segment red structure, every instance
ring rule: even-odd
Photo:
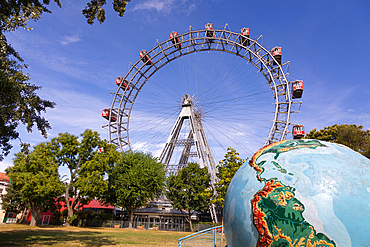
[[[97,200],[92,200],[91,202],[85,205],[81,206],[78,204],[76,207],[76,211],[85,210],[99,211],[102,210],[113,210],[116,208],[113,206],[109,205],[105,205],[99,201]],[[42,225],[47,225],[53,222],[54,214],[49,210],[43,213],[42,212],[41,221]],[[57,203],[59,209],[57,211],[61,212],[68,209],[67,208],[64,201]],[[32,213],[29,213],[26,218],[26,221],[31,221]],[[72,201],[71,197],[69,201]]]
[[[110,109],[103,109],[102,113],[102,117],[103,117],[108,120],[109,120],[110,114]],[[111,120],[112,122],[116,122],[117,121],[117,117],[115,113],[112,113]]]
[[[209,23],[205,25],[206,35],[206,37],[211,38],[215,37],[215,32],[213,28],[213,24]]]
[[[170,33],[170,38],[172,42],[177,49],[180,49],[181,47],[181,43],[179,42],[181,42],[178,36],[178,33],[174,31]]]
[[[249,29],[250,28],[242,28],[240,32],[242,36],[241,37],[241,42],[243,46],[249,46],[250,44],[250,40],[247,38],[250,38]]]
[[[304,137],[305,134],[304,125],[294,125],[293,128],[293,139],[302,139],[300,138]]]
[[[9,182],[10,180],[10,178],[5,174],[7,173],[0,172],[0,182]]]
[[[41,224],[44,225],[49,225],[49,224],[54,222],[54,217],[51,211],[49,210],[47,211],[43,213],[42,212],[41,219]],[[30,212],[26,218],[26,221],[30,222],[32,217],[32,213],[29,211]]]
[[[116,80],[116,85],[125,88],[123,89],[127,88],[129,91],[130,87],[128,86],[129,84],[129,82],[128,81],[123,79],[123,77],[117,77]]]
[[[149,55],[148,55],[146,50],[142,50],[141,52],[140,50],[139,56],[142,60],[145,65],[151,65],[153,64]]]
[[[301,98],[302,97],[303,89],[303,81],[297,80],[292,83],[292,97],[293,99],[297,98]]]
[[[272,54],[276,61],[277,62],[273,61],[273,65],[277,65],[281,64],[282,56],[282,48],[280,47],[276,47],[271,50]]]
[[[114,210],[116,208],[113,206],[109,205],[105,205],[101,202],[97,200],[93,200],[88,204],[83,206],[82,208],[85,209],[89,209],[93,210],[102,209]]]

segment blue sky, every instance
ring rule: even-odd
[[[57,102],[56,108],[48,111],[44,116],[50,121],[52,128],[49,132],[49,139],[64,131],[78,135],[88,128],[99,131],[102,138],[108,138],[107,131],[101,128],[106,122],[101,116],[101,110],[110,106],[113,98],[110,92],[116,92],[115,78],[126,74],[130,67],[129,62],[136,63],[140,49],[150,50],[160,41],[167,40],[171,31],[186,32],[191,25],[193,29],[204,29],[205,23],[213,23],[214,27],[221,29],[227,24],[231,30],[237,32],[244,27],[249,27],[252,39],[263,34],[263,45],[270,49],[276,46],[283,47],[283,61],[290,61],[289,72],[289,79],[303,79],[305,87],[302,100],[301,112],[293,118],[294,122],[304,124],[307,132],[314,128],[320,129],[333,124],[362,124],[365,128],[370,129],[369,101],[370,89],[369,77],[367,73],[370,69],[369,57],[370,53],[370,16],[368,12],[370,5],[369,1],[256,1],[236,0],[232,1],[220,0],[134,0],[128,4],[125,15],[122,19],[113,11],[110,2],[106,6],[106,22],[89,26],[81,12],[87,1],[63,0],[61,9],[54,4],[49,5],[53,14],[44,14],[38,22],[30,22],[33,31],[18,30],[7,35],[8,40],[30,67],[25,71],[31,75],[31,82],[42,87],[38,94],[43,98]],[[22,140],[33,145],[46,140],[35,130],[30,134],[26,132],[24,126],[19,126]],[[11,165],[14,153],[18,151],[19,142],[14,140],[12,152],[0,165],[0,171]],[[150,99],[151,90],[155,90],[154,84],[143,89],[143,99]],[[143,114],[154,116],[161,111],[150,107],[151,113]],[[244,143],[251,143],[249,149],[253,152],[257,146],[249,139]],[[243,122],[232,122],[228,123],[246,128]],[[219,153],[218,157],[222,157],[224,152],[214,149]],[[169,120],[167,130],[174,124]],[[142,111],[150,110],[142,104]],[[225,113],[226,119],[232,118],[230,114]],[[250,154],[241,152],[245,157]],[[223,146],[228,147],[227,141]],[[237,136],[239,132],[232,134]]]

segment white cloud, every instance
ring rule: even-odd
[[[5,169],[11,166],[12,166],[12,162],[6,159],[5,159],[1,162],[0,163],[0,172],[5,172]]]
[[[61,44],[66,45],[70,43],[73,43],[81,41],[81,39],[76,35],[74,36],[65,36],[64,35],[63,40],[59,41]]]
[[[29,35],[20,32],[11,33],[11,42],[18,52],[20,52],[29,65],[29,69],[36,70],[39,65],[49,69],[80,80],[82,81],[101,85],[106,83],[106,78],[111,78],[112,69],[105,66],[103,70],[101,63],[95,61],[92,64],[91,60],[82,56],[77,56],[76,53],[72,53],[65,47],[61,48],[59,44],[55,45],[55,41],[50,39],[44,39],[39,35]],[[63,40],[58,42],[67,44],[67,43],[80,41],[77,34],[73,36],[65,36]],[[36,71],[31,71],[31,79],[37,75]],[[40,75],[44,77],[44,70]],[[99,73],[92,73],[92,71],[99,71]],[[34,47],[31,50],[30,47]]]
[[[156,10],[159,12],[163,11],[164,12],[170,12],[174,3],[174,0],[149,0],[143,3],[137,4],[136,4],[132,10],[132,11],[143,10]]]
[[[103,102],[96,98],[83,93],[79,93],[75,91],[56,88],[53,90],[49,90],[45,93],[57,103],[56,109],[49,110],[46,117],[50,122],[54,129],[58,129],[58,133],[63,132],[62,128],[66,130],[72,128],[77,129],[80,133],[88,128],[101,132],[105,131],[100,127],[104,124],[104,120],[101,116],[101,110],[108,105],[104,102]]]
[[[169,13],[172,10],[176,9],[176,11],[180,11],[184,13],[188,16],[197,8],[197,3],[198,5],[200,1],[188,0],[182,0],[181,2],[173,0],[147,0],[147,1],[143,3],[137,4],[133,7],[132,11],[143,10],[155,10],[159,12],[165,13]]]
[[[190,4],[188,8],[184,10],[184,11],[188,17],[196,8],[196,4],[195,3],[191,3],[193,4]]]
[[[43,116],[50,122],[52,129],[48,131],[48,139],[43,138],[39,131],[35,127],[32,133],[28,133],[23,125],[20,126],[16,129],[19,131],[22,141],[34,145],[41,142],[49,141],[50,138],[57,137],[59,133],[67,132],[71,134],[78,135],[88,128],[99,132],[102,139],[108,139],[108,134],[107,130],[103,129],[102,125],[106,124],[106,120],[101,117],[101,110],[107,107],[106,103],[93,96],[83,93],[77,92],[71,89],[66,89],[64,83],[63,86],[52,89],[46,87],[40,92],[42,92],[40,96],[47,95],[49,99],[51,99],[58,104],[54,109],[49,109]],[[13,164],[12,160],[16,152],[19,152],[19,140],[15,140],[11,142],[13,146],[11,152],[0,164],[0,171],[4,171],[5,169]],[[65,171],[60,174],[65,175]]]

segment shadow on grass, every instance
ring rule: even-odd
[[[82,245],[93,246],[116,245],[119,243],[113,240],[108,235],[103,232],[83,231],[53,230],[55,229],[46,230],[40,229],[24,229],[20,230],[16,229],[12,230],[12,231],[0,232],[0,246],[17,246],[40,245],[49,245],[62,244],[65,246]]]

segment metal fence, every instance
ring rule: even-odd
[[[209,228],[195,233],[182,238],[178,239],[178,247],[194,247],[198,246],[207,247],[207,246],[212,247],[226,247],[227,245],[226,241],[225,236],[223,233],[223,226],[217,226],[215,227]]]
[[[78,219],[80,220],[76,220],[76,226],[83,227],[101,227],[120,228],[128,228],[129,224],[129,221],[123,221],[109,220],[91,219]]]

